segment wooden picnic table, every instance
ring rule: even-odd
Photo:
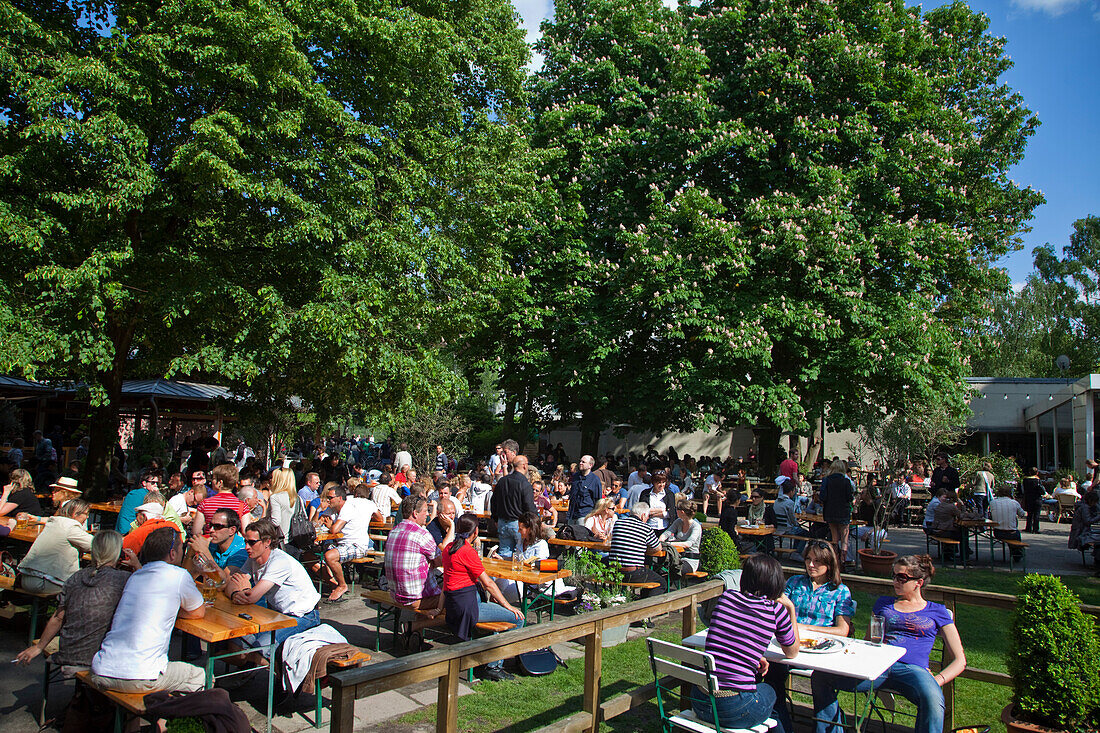
[[[967,520],[969,519],[957,519],[956,524],[961,530],[964,544],[968,547],[971,530],[973,531],[975,546],[974,561],[976,565],[978,561],[978,554],[980,543],[980,536],[984,530],[990,532],[995,528],[999,526],[997,522],[987,519]]]
[[[111,502],[99,502],[90,504],[90,509],[97,512],[119,514],[122,504],[122,500]]]
[[[175,629],[198,638],[205,663],[206,689],[212,689],[218,677],[225,677],[264,668],[263,666],[239,669],[226,674],[215,675],[213,671],[214,661],[220,658],[238,656],[238,651],[211,655],[210,644],[240,638],[248,635],[274,631],[295,626],[298,622],[295,618],[255,604],[239,605],[232,602],[219,591],[211,605],[207,605],[204,617],[200,619],[176,618]],[[268,644],[268,660],[267,731],[270,733],[273,709],[275,645],[273,636],[272,643]],[[250,619],[241,618],[241,614],[248,615]],[[201,581],[196,580],[196,584],[201,585]]]
[[[549,604],[550,620],[554,620],[554,580],[569,578],[572,572],[564,568],[553,571],[540,571],[531,565],[525,564],[513,571],[511,559],[485,557],[481,559],[485,571],[490,577],[511,580],[519,584],[519,596],[521,600],[521,610],[525,618],[529,609],[541,600]],[[522,584],[531,584],[535,590],[533,594],[525,591]],[[544,584],[549,584],[546,593],[539,590]]]
[[[30,522],[25,526],[12,529],[7,537],[14,540],[25,542],[32,543],[38,538],[44,527],[44,523]]]
[[[548,544],[568,547],[583,548],[598,552],[606,552],[610,551],[610,542],[571,540],[565,539],[553,538],[548,540]],[[652,557],[664,557],[666,553],[659,547],[655,549],[647,549],[646,555]]]

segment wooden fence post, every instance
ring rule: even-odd
[[[689,604],[682,609],[682,626],[681,630],[682,634],[681,638],[684,639],[696,633],[697,623],[696,609],[697,605],[697,596],[692,595]],[[691,689],[692,685],[685,683],[680,687],[680,710],[686,710],[690,709]]]
[[[438,680],[437,715],[437,733],[455,733],[457,729],[458,686],[460,673],[460,658],[449,660],[446,674]]]
[[[954,726],[954,714],[955,702],[954,698],[955,686],[955,681],[951,680],[942,687],[945,703],[944,721],[946,730],[952,730]],[[951,592],[943,592],[943,603],[954,619],[956,614],[956,594]],[[950,650],[945,643],[941,668],[950,664],[953,658]]]
[[[331,703],[331,709],[330,732],[335,733],[352,733],[354,726],[354,714],[355,688],[340,685],[332,688],[333,695]],[[321,721],[317,720],[318,726]]]
[[[600,692],[602,664],[602,643],[603,621],[598,621],[595,625],[593,632],[585,637],[585,671],[583,705],[583,710],[591,715],[591,721],[588,730],[595,733],[599,730]]]

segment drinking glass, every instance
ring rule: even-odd
[[[873,615],[871,619],[870,630],[870,641],[874,644],[881,645],[884,639],[885,620],[884,616],[878,615]]]
[[[215,598],[218,591],[217,587],[218,583],[213,577],[206,577],[203,584],[202,591],[204,602],[207,606],[212,606]]]
[[[518,571],[521,567],[521,561],[519,553],[514,550],[511,559],[511,566],[513,571]]]

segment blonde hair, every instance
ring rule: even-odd
[[[14,484],[17,489],[33,489],[34,487],[33,479],[28,471],[24,469],[14,469],[10,475],[10,482]]]
[[[102,567],[114,565],[120,557],[123,543],[123,536],[114,530],[102,530],[97,532],[91,543],[90,549],[94,567],[92,574],[94,575]]]
[[[609,508],[615,506],[615,500],[609,497],[599,499],[592,511],[586,515],[585,519],[587,519],[597,515],[605,511]]]
[[[289,506],[293,509],[297,504],[298,498],[294,473],[290,468],[277,468],[272,473],[269,488],[269,496],[273,498],[276,494],[283,493],[287,495]]]

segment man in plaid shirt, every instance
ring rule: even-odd
[[[441,545],[437,546],[431,534],[424,527],[428,518],[428,507],[426,498],[420,495],[409,495],[402,500],[400,509],[403,519],[391,532],[385,544],[384,570],[389,589],[396,603],[436,615],[441,612],[443,595],[434,575],[432,569],[440,566],[440,546],[449,544],[454,536],[453,523],[449,523],[447,535]]]

